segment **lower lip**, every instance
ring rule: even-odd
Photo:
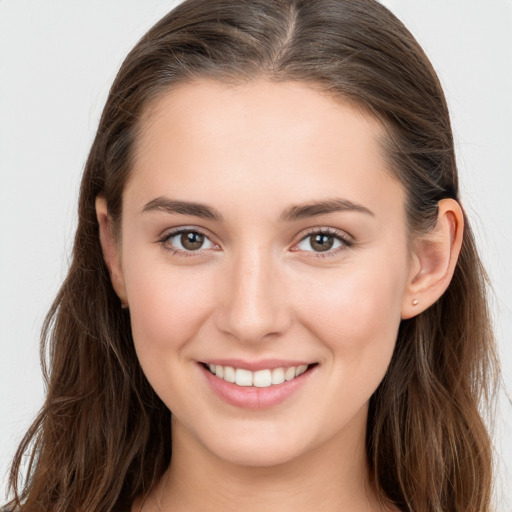
[[[239,386],[233,383],[230,383],[214,375],[201,364],[199,366],[205,376],[208,383],[215,394],[224,401],[235,406],[248,409],[266,409],[277,405],[285,401],[300,389],[308,380],[316,367],[316,365],[308,368],[308,370],[299,376],[289,381],[267,387]]]

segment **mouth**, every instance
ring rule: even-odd
[[[283,366],[272,368],[264,368],[254,371],[244,368],[235,367],[235,366],[207,363],[201,363],[201,365],[211,374],[219,379],[231,384],[242,387],[265,388],[279,386],[284,383],[292,381],[309,371],[319,363],[303,364],[292,366]]]

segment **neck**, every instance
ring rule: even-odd
[[[173,452],[171,465],[159,484],[146,501],[143,512],[172,510],[177,512],[195,510],[210,512],[221,510],[227,512],[243,510],[247,512],[265,511],[270,512],[299,512],[311,510],[365,512],[382,510],[367,481],[367,468],[364,427],[341,433],[338,437],[289,461],[274,466],[248,466],[232,463],[216,456],[199,443],[182,424],[173,420],[172,433]]]

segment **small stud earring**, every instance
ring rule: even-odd
[[[122,303],[121,301],[121,305],[122,309],[126,309],[128,308],[128,304],[127,303],[123,301]]]
[[[417,300],[416,298],[412,300],[412,304],[413,306],[417,306],[419,303],[418,298]]]

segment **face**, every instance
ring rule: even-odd
[[[120,278],[117,289],[129,305],[135,346],[143,369],[153,388],[173,413],[173,430],[214,456],[239,464],[270,465],[288,461],[326,445],[364,434],[368,401],[385,374],[393,352],[411,271],[402,188],[386,167],[379,143],[384,128],[372,117],[300,83],[273,84],[262,80],[234,88],[211,80],[183,85],[160,98],[144,115],[133,171],[124,192],[121,231],[116,257]]]

